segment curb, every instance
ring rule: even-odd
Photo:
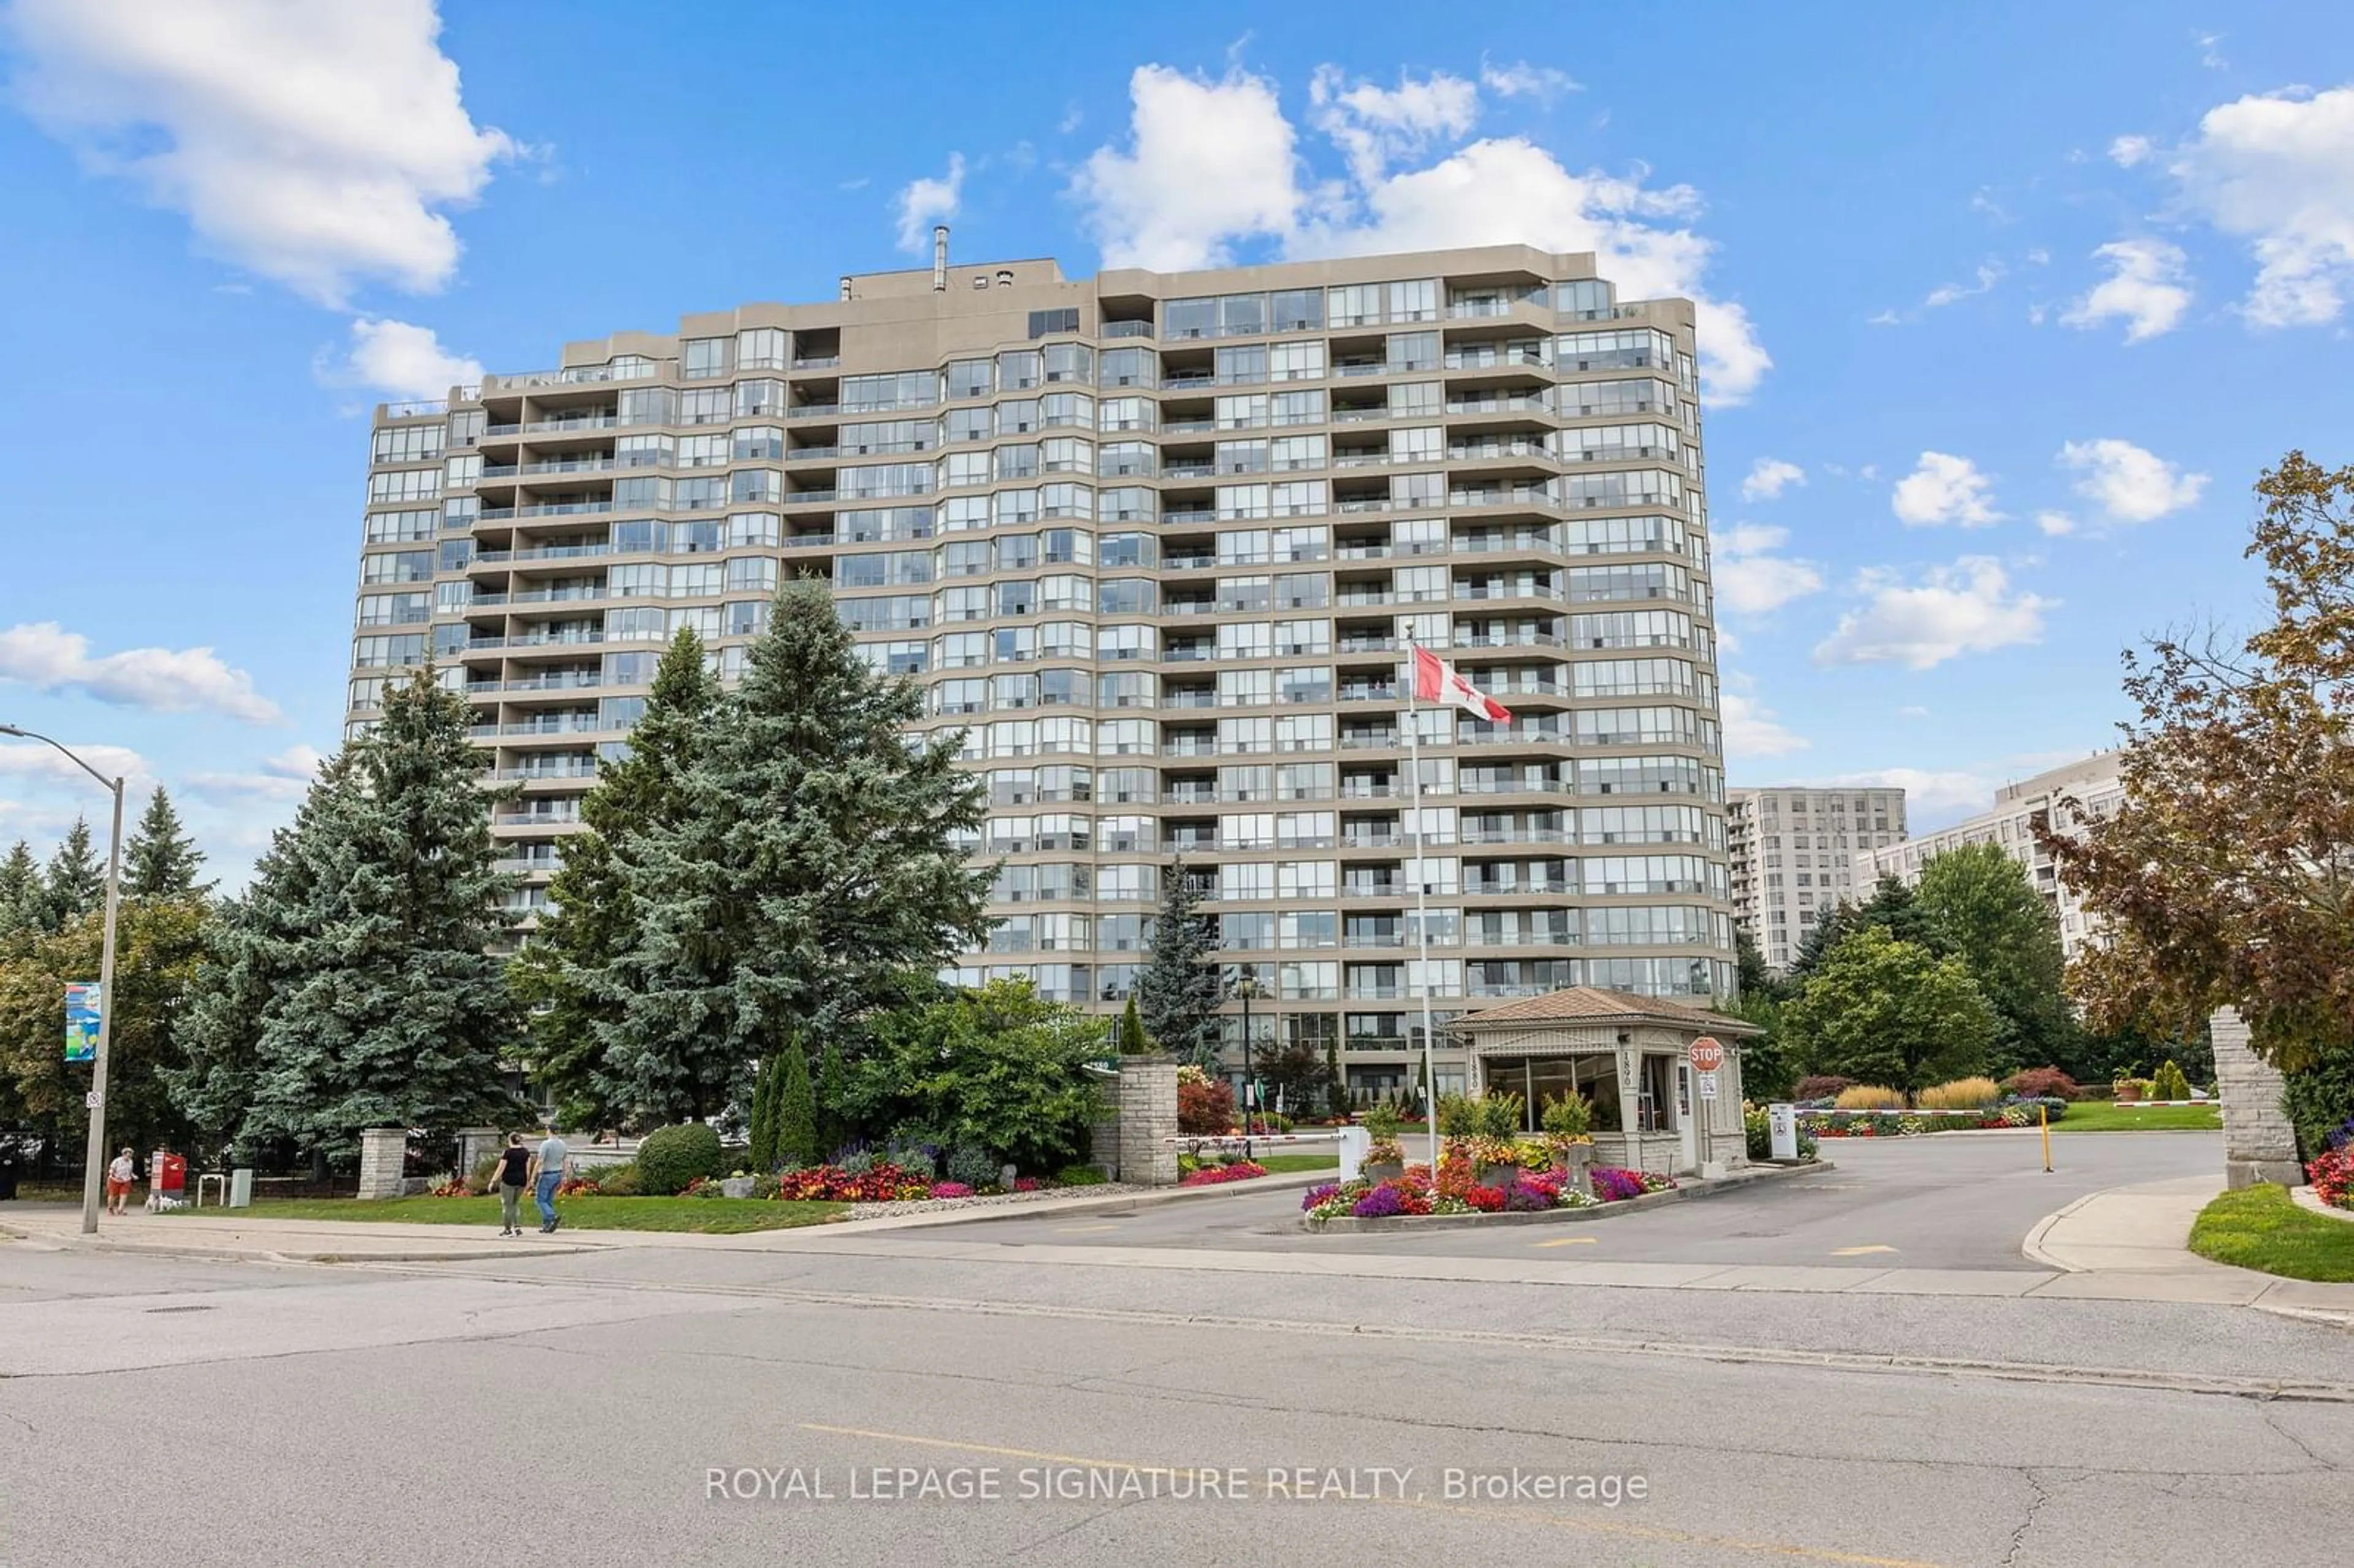
[[[593,1244],[573,1243],[559,1246],[502,1247],[493,1249],[422,1248],[395,1252],[341,1252],[325,1249],[308,1250],[248,1245],[209,1246],[190,1243],[111,1240],[104,1237],[66,1236],[0,1223],[0,1235],[65,1250],[169,1257],[316,1265],[500,1260],[610,1250]]]
[[[2093,1272],[2062,1261],[2047,1251],[2042,1245],[2050,1230],[2111,1188],[2082,1196],[2040,1220],[2022,1241],[2021,1253],[2031,1260],[2061,1274]]]
[[[1173,1187],[1124,1192],[1049,1205],[998,1204],[921,1213],[837,1221],[801,1229],[824,1235],[874,1234],[896,1230],[938,1227],[1009,1219],[1051,1217],[1213,1198],[1237,1192],[1303,1190],[1333,1179],[1335,1171],[1281,1172],[1264,1177],[1190,1188]]]
[[[1405,1215],[1373,1218],[1341,1216],[1320,1220],[1302,1215],[1299,1227],[1312,1234],[1368,1234],[1462,1229],[1490,1225],[1595,1221],[1677,1202],[1702,1200],[1763,1181],[1797,1178],[1837,1169],[1832,1161],[1819,1160],[1807,1164],[1782,1166],[1759,1163],[1729,1176],[1592,1206],[1536,1212],[1438,1215]]]
[[[2323,1202],[2311,1186],[2307,1184],[2289,1189],[2291,1200],[2298,1209],[2342,1223],[2354,1223],[2354,1210],[2337,1208]]]

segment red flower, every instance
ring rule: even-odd
[[[1464,1201],[1476,1210],[1484,1213],[1498,1213],[1503,1210],[1506,1199],[1505,1190],[1497,1186],[1475,1185],[1469,1186],[1462,1194]]]

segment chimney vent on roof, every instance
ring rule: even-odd
[[[949,228],[945,225],[937,225],[933,230],[933,291],[945,291],[947,288],[947,279]]]

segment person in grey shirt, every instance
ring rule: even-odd
[[[545,1137],[533,1159],[534,1197],[542,1220],[540,1234],[552,1234],[557,1227],[560,1220],[554,1203],[557,1189],[563,1181],[568,1150],[551,1125],[545,1129]]]

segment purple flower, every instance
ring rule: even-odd
[[[1541,1212],[1549,1210],[1554,1205],[1552,1197],[1538,1188],[1522,1181],[1514,1181],[1506,1194],[1505,1209],[1510,1212]]]
[[[1329,1182],[1310,1188],[1304,1196],[1301,1206],[1304,1211],[1312,1209],[1334,1196],[1341,1190],[1338,1182]]]
[[[1365,1218],[1392,1217],[1404,1213],[1399,1192],[1392,1186],[1384,1185],[1374,1189],[1357,1201],[1351,1211],[1355,1217]]]
[[[1646,1190],[1643,1180],[1637,1172],[1620,1168],[1595,1167],[1589,1172],[1595,1196],[1601,1202],[1617,1202],[1638,1196]]]

